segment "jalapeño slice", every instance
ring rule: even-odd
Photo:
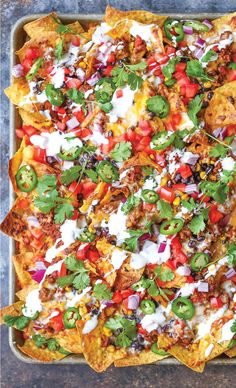
[[[17,171],[16,178],[16,183],[19,189],[23,192],[31,192],[36,186],[38,181],[36,173],[34,169],[29,165],[24,165]]]
[[[62,149],[58,156],[63,160],[71,161],[77,159],[80,154],[82,150],[82,147],[73,147],[67,150]]]
[[[159,198],[159,196],[154,190],[144,189],[146,190],[142,190],[141,195],[144,201],[147,203],[153,204],[156,203]]]
[[[204,24],[199,21],[191,20],[193,21],[190,21],[184,22],[184,26],[192,27],[192,29],[196,31],[206,32],[210,29],[209,28],[208,26]]]
[[[118,171],[117,169],[111,162],[107,161],[102,161],[97,165],[96,170],[97,172],[102,181],[107,182],[105,183],[110,183],[117,180],[118,178]]]
[[[173,219],[165,221],[161,224],[160,229],[160,233],[166,235],[172,235],[177,233],[183,228],[184,224],[184,223],[183,219],[179,218],[173,218]]]
[[[84,229],[82,233],[79,235],[78,239],[83,242],[91,242],[95,240],[96,236],[96,234],[92,232],[91,233],[88,229]]]
[[[202,270],[202,269],[206,267],[206,266],[209,262],[210,258],[208,254],[201,252],[202,253],[198,253],[193,256],[190,263],[191,269],[196,272],[198,272]]]
[[[152,300],[148,299],[144,299],[146,300],[142,300],[140,305],[141,311],[145,314],[153,314],[155,311],[155,304]]]
[[[177,22],[172,19],[167,19],[164,24],[164,31],[166,36],[169,40],[179,42],[183,40],[184,38],[184,33],[182,24],[179,22]]]
[[[156,150],[163,150],[165,149],[172,144],[175,138],[175,133],[171,133],[171,134],[167,131],[161,131],[158,133],[152,138],[151,143],[151,148],[155,149]]]
[[[164,350],[158,348],[157,343],[155,343],[151,346],[151,350],[152,352],[161,356],[166,356],[170,354]]]
[[[71,328],[75,328],[76,326],[76,321],[81,319],[78,308],[72,307],[70,307],[64,312],[63,317],[63,322],[66,328],[70,329]]]
[[[173,313],[179,317],[180,319],[187,320],[192,319],[192,316],[193,318],[195,312],[195,308],[193,304],[188,298],[184,297],[179,297],[175,299],[172,304],[172,309]]]
[[[53,84],[48,84],[46,87],[45,92],[48,99],[51,104],[55,106],[61,106],[64,101],[64,97],[62,92],[60,89],[56,89]]]

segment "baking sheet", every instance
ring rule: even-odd
[[[21,333],[13,328],[9,328],[9,344],[12,351],[18,359],[27,363],[34,364],[85,364],[86,362],[82,355],[73,355],[59,361],[55,361],[50,363],[46,363],[34,360],[24,354],[18,349],[17,345],[22,345]],[[10,71],[17,62],[17,57],[15,53],[18,49],[22,47],[27,38],[27,35],[23,29],[24,24],[44,16],[44,14],[35,14],[26,16],[18,20],[11,31],[11,42],[10,65]],[[15,128],[21,127],[21,119],[16,108],[10,103],[10,156],[13,156],[19,146],[19,140],[17,140],[15,133]],[[16,283],[16,276],[13,264],[11,258],[15,253],[15,243],[13,239],[11,239],[9,252],[10,256],[9,265],[9,303],[11,304],[16,301],[15,293],[18,291]],[[89,15],[75,14],[71,15],[63,14],[58,14],[58,15],[64,24],[71,23],[77,20],[86,28],[87,24],[93,22],[98,22],[102,20],[103,15]],[[214,19],[223,15],[222,14],[216,13],[202,13],[198,14],[164,14],[175,19],[196,19],[200,20],[209,19]],[[210,364],[217,365],[236,365],[236,358],[231,359],[224,355],[210,361]],[[157,365],[181,365],[175,358],[171,357],[158,362]],[[10,205],[12,205],[15,199],[15,195],[12,188],[11,183],[9,188],[10,198]]]

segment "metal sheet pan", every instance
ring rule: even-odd
[[[11,31],[11,43],[10,70],[17,62],[17,57],[14,53],[23,45],[27,38],[27,36],[23,28],[25,24],[45,15],[43,14],[35,14],[26,16],[18,20]],[[9,344],[12,351],[19,360],[31,364],[48,364],[30,358],[21,352],[17,346],[22,344],[22,340],[20,334],[16,329],[10,328],[9,331]],[[11,103],[10,105],[10,155],[12,156],[16,151],[19,145],[19,141],[17,140],[14,129],[21,126],[21,120],[17,110]],[[11,304],[16,301],[15,293],[18,291],[16,281],[16,276],[11,257],[15,252],[15,244],[14,240],[11,240],[10,245],[9,278],[9,303]],[[89,22],[98,22],[102,20],[103,15],[99,15],[91,14],[92,15],[76,14],[71,15],[63,14],[58,14],[63,23],[70,23],[78,20],[85,28]],[[184,14],[177,14],[164,14],[177,19],[197,19],[201,20],[208,19],[214,19],[223,15],[222,14],[216,13]],[[82,355],[73,355],[59,361],[51,362],[51,364],[85,364],[86,362]],[[236,359],[231,359],[224,355],[223,355],[209,362],[212,365],[236,365]],[[179,365],[180,363],[172,357],[159,361],[157,365]],[[15,197],[11,183],[9,188],[10,198],[10,204],[13,204]]]

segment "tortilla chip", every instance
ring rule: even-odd
[[[169,356],[161,356],[154,353],[150,350],[144,350],[139,353],[140,354],[134,355],[128,355],[127,357],[120,359],[114,361],[114,365],[117,367],[134,366],[138,365],[151,364],[155,363]]]
[[[214,36],[219,35],[224,31],[235,31],[236,29],[236,12],[235,12],[223,16],[212,21],[213,27],[211,30],[201,35],[204,39],[209,39]]]
[[[17,292],[16,295],[20,300],[20,301],[24,301],[25,303],[27,295],[32,291],[36,289],[38,289],[38,284],[33,284],[31,285],[26,287]]]
[[[46,117],[38,112],[28,112],[27,110],[20,108],[18,110],[24,125],[31,125],[37,129],[41,131],[45,131],[50,132],[54,129],[51,121],[47,119],[46,118]]]
[[[140,269],[135,269],[130,266],[130,260],[125,260],[119,270],[118,269],[116,280],[114,285],[115,289],[120,290],[125,289],[129,287],[135,283],[139,281],[142,276],[145,269],[145,267],[144,267]]]
[[[226,355],[231,358],[236,357],[236,346],[235,346],[230,349],[226,351],[225,352]]]
[[[14,78],[14,79],[11,85],[7,88],[4,91],[6,95],[9,99],[14,105],[18,105],[24,101],[25,97],[29,94],[30,90],[28,84],[28,82],[23,78]],[[30,104],[26,104],[25,103],[24,108],[30,111],[31,110],[32,112],[32,105]]]
[[[56,335],[54,335],[54,338],[58,341],[59,345],[69,352],[72,353],[78,354],[82,353],[82,349],[81,336],[78,332],[77,329],[68,329],[61,332]]]
[[[205,120],[208,125],[213,129],[219,127],[223,127],[231,124],[235,124],[236,120],[236,81],[232,81],[216,89],[213,97],[210,101],[208,106],[205,112]]]
[[[162,168],[151,159],[146,152],[142,151],[140,152],[139,152],[133,157],[124,162],[122,167],[120,171],[122,172],[131,167],[136,166],[149,166],[153,167],[159,171],[160,173],[162,172]]]
[[[157,15],[143,10],[125,11],[121,11],[114,8],[109,5],[106,8],[106,10],[104,18],[105,22],[109,24],[114,26],[115,24],[123,19],[132,19],[138,22],[145,24],[151,24],[153,23],[162,26],[167,17],[168,16]]]
[[[17,209],[17,201],[10,211],[2,222],[0,226],[0,230],[4,233],[18,241],[21,241],[27,234],[28,229],[27,226],[26,222],[23,220],[21,215]]]
[[[17,316],[22,315],[22,311],[21,310],[24,304],[22,301],[19,301],[9,306],[3,307],[0,311],[0,324],[4,324],[3,316],[8,315]]]
[[[102,347],[102,329],[105,322],[103,318],[100,318],[97,327],[88,334],[82,334],[82,343],[83,353],[85,358],[87,362],[90,366],[92,368],[97,372],[102,372],[106,370],[114,361],[123,357],[126,353],[125,349],[116,350],[113,346],[109,347]]]
[[[27,270],[34,266],[34,262],[35,254],[31,252],[27,252],[22,254],[20,254],[13,256],[13,262],[18,279],[22,288],[37,284],[32,278],[30,274]]]
[[[66,357],[67,356],[56,351],[51,351],[46,348],[45,349],[41,348],[38,348],[35,344],[33,340],[26,340],[23,346],[18,346],[18,347],[23,353],[32,358],[43,362],[50,362],[56,360],[60,360]]]

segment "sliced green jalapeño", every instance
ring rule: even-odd
[[[179,42],[183,40],[184,38],[184,36],[183,25],[179,22],[172,19],[167,19],[164,24],[164,31],[166,36],[169,40]]]
[[[167,131],[161,131],[158,133],[152,138],[151,143],[151,148],[157,150],[163,150],[170,146],[173,142],[175,139],[175,133],[170,133]]]
[[[159,198],[159,196],[154,190],[144,189],[146,190],[142,190],[141,195],[144,201],[147,203],[153,204],[156,203]]]
[[[173,219],[163,222],[160,227],[160,233],[166,235],[172,235],[177,233],[183,228],[184,224],[184,223],[183,219],[179,218],[173,218]]]
[[[64,312],[63,317],[63,322],[66,328],[70,329],[71,328],[75,328],[76,326],[76,321],[81,319],[78,308],[74,307],[70,307]]]
[[[179,317],[181,319],[185,320],[189,320],[193,317],[195,312],[195,308],[192,302],[186,297],[177,297],[172,303],[172,309],[173,313]]]
[[[118,178],[118,171],[117,169],[111,162],[107,161],[102,161],[97,165],[96,170],[97,172],[102,181],[103,181],[107,183],[112,183],[112,182],[117,180]]]
[[[202,253],[198,253],[193,256],[190,263],[191,269],[196,272],[198,272],[202,270],[202,269],[206,267],[209,262],[210,258],[208,254],[201,252]]]
[[[16,177],[16,183],[19,189],[23,192],[31,192],[36,186],[38,181],[36,173],[34,169],[34,168],[27,164],[27,165],[22,166],[17,172]]]

